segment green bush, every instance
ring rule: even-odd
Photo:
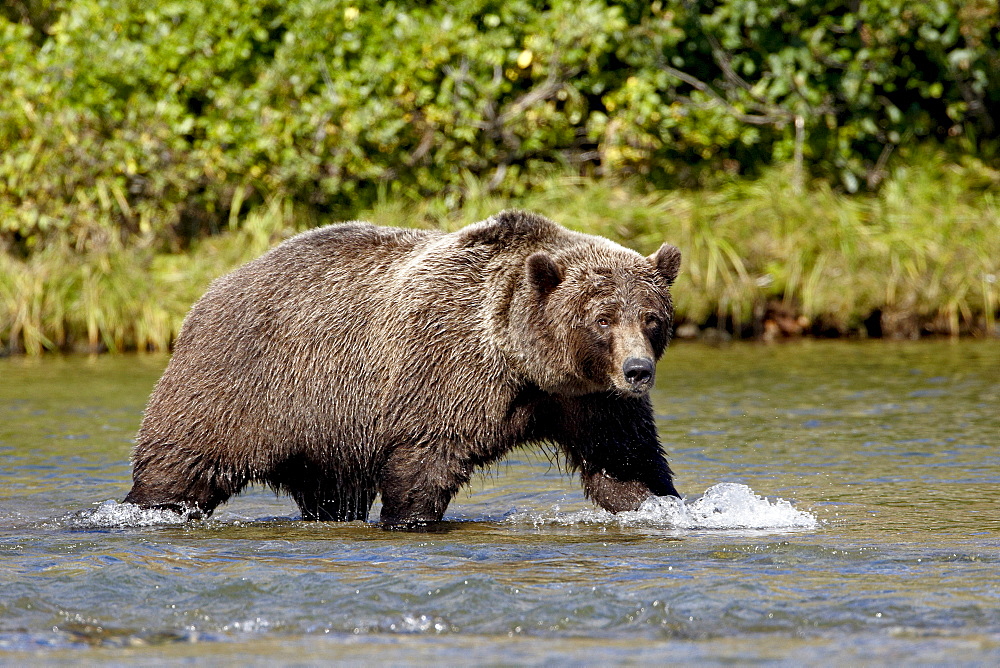
[[[992,0],[910,2],[873,0],[862,3],[746,0],[629,2],[601,0],[460,0],[450,3],[313,0],[66,0],[50,4],[21,0],[0,14],[0,236],[9,250],[26,254],[55,241],[79,250],[104,248],[113,242],[175,249],[239,222],[243,213],[274,196],[340,219],[391,196],[412,200],[437,195],[456,206],[474,182],[502,197],[519,196],[566,168],[597,176],[639,175],[658,187],[698,183],[725,173],[756,174],[767,164],[791,161],[793,183],[812,175],[829,179],[848,191],[878,187],[894,149],[923,139],[939,141],[956,153],[996,159],[1000,102],[999,10]]]
[[[413,203],[390,198],[359,216],[384,225],[431,227],[450,231],[514,205],[534,209],[578,230],[617,239],[647,255],[666,239],[680,246],[684,264],[674,291],[679,323],[717,327],[745,335],[767,333],[768,323],[783,314],[810,333],[910,337],[926,333],[998,336],[997,317],[1000,306],[1000,195],[980,191],[981,180],[1000,181],[1000,175],[974,162],[965,167],[944,161],[937,153],[905,156],[910,166],[893,168],[878,195],[847,196],[821,183],[797,193],[789,182],[789,167],[767,169],[760,179],[735,181],[712,189],[643,192],[608,180],[555,177],[522,198],[486,195],[484,182],[469,182],[470,196],[457,208],[445,194]],[[237,228],[195,241],[185,253],[154,253],[147,249],[112,242],[106,249],[81,255],[70,247],[53,243],[22,260],[0,253],[0,355],[7,351],[166,349],[179,331],[184,314],[214,278],[259,255],[291,233],[314,222],[301,218],[289,201],[275,201],[240,219]]]

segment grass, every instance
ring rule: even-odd
[[[455,229],[513,206],[539,211],[574,229],[606,236],[648,254],[666,239],[681,248],[685,261],[674,292],[680,322],[747,335],[794,331],[780,325],[791,321],[818,335],[915,337],[924,334],[996,336],[1000,293],[1000,175],[979,164],[958,165],[931,154],[911,166],[897,167],[876,197],[843,196],[821,182],[796,195],[787,171],[777,168],[755,181],[737,180],[711,190],[648,192],[633,185],[566,177],[552,179],[546,187],[517,200],[492,198],[479,183],[470,183],[462,203],[456,205],[453,195],[416,202],[386,201],[357,217],[381,224]],[[0,349],[10,351],[167,349],[179,330],[185,312],[212,280],[314,222],[296,216],[290,204],[276,201],[241,218],[231,218],[226,232],[202,240],[187,254],[157,254],[147,249],[110,243],[101,251],[81,255],[68,246],[51,246],[22,260],[0,253]]]

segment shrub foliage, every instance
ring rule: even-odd
[[[768,163],[791,162],[793,180],[820,175],[847,191],[877,188],[895,148],[925,139],[943,142],[955,153],[994,160],[1000,136],[1000,16],[994,0],[755,1],[751,0],[612,2],[608,0],[458,0],[454,2],[332,0],[84,0],[15,0],[0,11],[0,237],[8,249],[25,254],[57,242],[82,251],[122,243],[175,249],[222,227],[236,226],[250,206],[274,197],[342,218],[386,198],[451,197],[456,203],[473,182],[502,197],[514,197],[566,168],[597,176],[639,175],[657,186],[697,183],[713,173],[755,174]]]

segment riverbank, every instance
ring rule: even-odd
[[[796,192],[787,170],[775,168],[757,180],[735,180],[709,190],[645,191],[628,184],[563,177],[519,198],[492,198],[473,183],[460,203],[454,195],[419,201],[387,201],[356,216],[379,224],[454,229],[512,206],[538,211],[572,228],[608,237],[646,254],[666,240],[678,245],[685,258],[675,290],[679,336],[757,337],[824,336],[912,338],[928,335],[997,336],[1000,292],[1000,174],[980,164],[937,164],[896,167],[876,196],[845,196],[821,181]],[[80,254],[68,245],[51,246],[24,257],[0,253],[0,351],[39,354],[47,350],[168,350],[189,307],[213,280],[300,230],[332,221],[299,214],[287,202],[275,201],[233,220],[224,232],[200,240],[183,255],[109,241],[101,250]]]

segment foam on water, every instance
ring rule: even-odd
[[[164,509],[153,509],[143,508],[131,503],[120,503],[113,500],[101,502],[93,511],[83,511],[72,518],[71,524],[78,528],[115,528],[181,524],[189,519],[189,515],[175,512]]]
[[[767,530],[812,529],[819,524],[814,514],[797,509],[789,502],[780,498],[769,500],[758,495],[748,486],[735,483],[720,483],[708,488],[702,496],[692,499],[678,499],[670,497],[651,497],[636,511],[615,514],[599,509],[588,509],[562,513],[557,505],[551,512],[521,511],[516,510],[506,516],[505,521],[515,524],[551,525],[612,524],[623,526],[646,526],[688,530]],[[77,514],[70,519],[70,525],[79,528],[116,528],[182,524],[190,519],[189,515],[162,509],[145,509],[133,504],[109,500],[99,504],[94,510]]]
[[[712,486],[701,496],[692,500],[669,497],[654,497],[647,500],[636,511],[614,514],[601,510],[584,510],[561,514],[556,507],[554,516],[527,512],[514,512],[506,521],[517,523],[528,521],[536,525],[557,524],[566,526],[578,524],[618,524],[624,526],[651,526],[693,530],[766,530],[811,529],[818,525],[818,519],[809,512],[798,510],[789,502],[780,498],[771,501],[758,495],[748,486],[735,483],[721,483]]]

